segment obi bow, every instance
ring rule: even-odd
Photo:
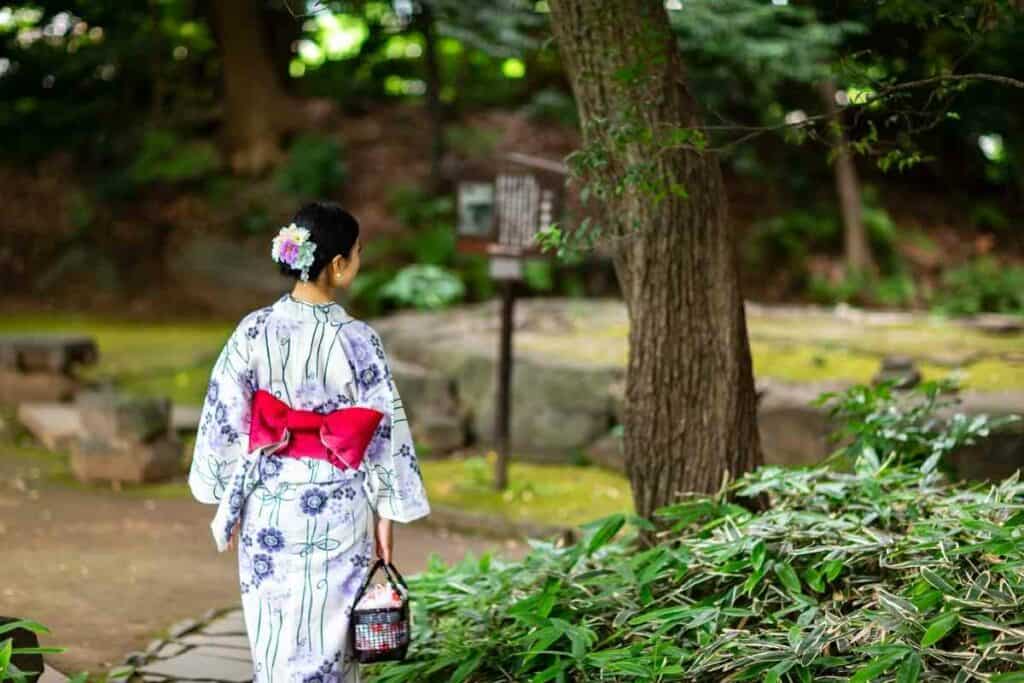
[[[266,452],[293,457],[307,457],[324,460],[341,469],[358,469],[368,445],[384,414],[376,409],[357,406],[345,407],[326,414],[292,408],[265,390],[258,390],[253,396],[249,437],[249,452],[268,446],[275,447]]]

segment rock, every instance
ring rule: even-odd
[[[71,470],[77,480],[84,482],[99,482],[103,481],[141,483],[164,481],[180,473],[182,468],[182,443],[174,439],[160,438],[149,443],[124,443],[113,444],[90,436],[72,441],[70,452]]]
[[[31,402],[19,404],[17,411],[17,419],[43,446],[52,451],[62,451],[70,448],[72,441],[85,435],[78,408],[72,404],[51,402]]]
[[[171,409],[171,430],[177,433],[186,432],[195,432],[198,428],[202,407],[198,405],[184,405],[174,404]]]
[[[1024,331],[1024,317],[1018,316],[988,313],[990,314],[978,314],[970,317],[963,321],[965,325],[983,332],[996,335],[1013,335]]]
[[[39,372],[25,373],[7,368],[0,368],[0,403],[15,404],[27,401],[67,401],[74,397],[80,386],[78,382],[73,378],[63,374]]]
[[[251,662],[233,658],[225,658],[210,656],[191,650],[175,657],[156,661],[139,668],[138,673],[147,676],[160,676],[173,680],[213,680],[231,683],[249,683],[254,675]]]
[[[145,442],[168,433],[171,423],[171,405],[169,399],[158,397],[139,397],[107,391],[83,393],[77,400],[83,428],[89,435],[115,445],[125,442]]]
[[[186,619],[173,624],[168,630],[170,638],[177,638],[185,634],[189,633],[198,629],[201,625],[200,621],[193,619]]]
[[[824,392],[841,390],[845,387],[839,383],[793,384],[767,380],[757,381],[757,389],[760,396],[758,404],[758,425],[765,464],[799,466],[815,464],[825,458],[833,447],[828,440],[831,427],[826,410],[811,404]]]
[[[98,349],[94,339],[82,336],[46,335],[0,335],[0,367],[16,370],[27,373],[39,372],[47,374],[68,374],[74,365],[95,363],[98,358]]]
[[[415,420],[412,424],[412,430],[416,443],[425,446],[431,454],[441,454],[453,451],[466,445],[467,439],[466,426],[459,416],[429,415]]]
[[[589,460],[600,467],[621,473],[625,473],[625,467],[622,435],[620,430],[616,429],[609,432],[588,446],[585,453]]]
[[[875,385],[888,381],[895,381],[894,387],[898,389],[909,389],[920,383],[922,375],[915,365],[912,358],[905,356],[887,356],[883,359],[880,371],[871,379]]]

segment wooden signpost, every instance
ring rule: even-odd
[[[501,320],[495,420],[495,442],[497,454],[494,482],[495,489],[504,490],[508,483],[511,402],[512,336],[516,287],[523,278],[523,262],[526,258],[543,256],[535,240],[539,231],[557,220],[566,168],[558,162],[510,152],[499,159],[497,176],[489,178],[485,172],[469,175],[457,183],[458,222],[457,227],[457,250],[490,255],[490,276],[501,284]]]

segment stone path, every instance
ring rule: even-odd
[[[84,488],[60,483],[43,474],[51,465],[46,458],[23,456],[15,452],[0,452],[0,543],[4,548],[3,581],[0,585],[0,603],[7,614],[35,619],[51,630],[41,644],[68,648],[63,654],[46,657],[50,665],[68,674],[80,671],[105,672],[123,663],[126,653],[143,650],[172,624],[197,617],[214,608],[229,608],[239,603],[237,565],[234,555],[217,553],[209,532],[210,508],[191,501],[113,494],[109,488]],[[497,550],[512,557],[525,553],[524,545],[455,534],[416,523],[395,526],[395,563],[408,575],[422,570],[430,553],[436,551],[445,561],[453,562],[469,551]]]

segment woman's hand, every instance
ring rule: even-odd
[[[384,518],[378,518],[375,527],[376,551],[377,557],[383,560],[386,564],[391,564],[393,543],[392,538],[392,520]]]
[[[236,541],[240,531],[240,519],[236,521],[236,522],[229,535],[227,547],[228,550],[234,550],[236,546]]]

